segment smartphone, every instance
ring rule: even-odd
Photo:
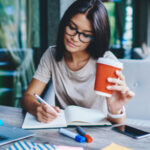
[[[119,132],[129,136],[133,138],[139,139],[142,138],[149,136],[150,136],[150,132],[148,132],[138,129],[137,128],[126,125],[120,125],[118,126],[112,128],[112,129]]]

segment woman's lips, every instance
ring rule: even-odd
[[[67,41],[68,45],[71,47],[78,47],[78,46],[69,41]]]

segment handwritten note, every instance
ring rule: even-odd
[[[127,148],[123,146],[113,143],[108,146],[100,150],[132,150],[134,149]]]

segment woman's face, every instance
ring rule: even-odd
[[[76,15],[72,18],[71,19],[68,25],[67,27],[66,25],[66,28],[64,36],[64,42],[66,50],[72,53],[78,52],[85,51],[88,46],[89,45],[92,38],[93,34],[92,26],[90,22],[87,18],[85,14],[78,14]]]

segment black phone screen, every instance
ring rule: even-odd
[[[113,127],[113,129],[120,132],[133,137],[136,138],[144,137],[148,135],[150,135],[150,133],[136,128],[126,125],[120,125],[122,126]]]

